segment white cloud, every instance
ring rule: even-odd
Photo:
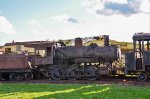
[[[74,18],[70,17],[69,16],[64,14],[65,15],[54,16],[50,17],[53,19],[61,22],[74,23],[78,23],[78,20]]]
[[[142,32],[146,33],[150,33],[150,0],[84,0],[84,2],[82,4],[90,14],[94,14],[90,16],[94,18],[93,19],[90,23],[90,21],[89,19],[87,23],[93,24],[91,26],[87,24],[86,23],[87,29],[87,33],[93,32],[93,34],[109,34],[111,39],[113,39],[121,41],[132,41],[132,37],[134,33]],[[130,18],[125,16],[129,16],[130,14]],[[94,19],[96,21],[93,21]],[[121,8],[123,9],[118,9]]]
[[[120,15],[108,16],[102,16],[98,15],[94,17],[93,15],[93,19],[86,20],[86,22],[84,23],[72,25],[63,25],[63,26],[58,28],[57,30],[53,30],[54,35],[55,34],[53,37],[58,37],[59,34],[59,38],[63,39],[67,38],[82,37],[91,36],[102,35],[106,34],[110,35],[110,39],[112,39],[122,41],[132,41],[132,37],[134,33],[142,32],[146,33],[150,33],[150,15],[149,15],[142,13],[137,13],[139,14],[135,14],[129,17],[124,16]],[[60,31],[58,32],[56,34],[56,31]]]
[[[38,21],[33,19],[30,21],[26,23],[29,25],[37,25],[38,23]]]
[[[43,35],[48,34],[48,31],[45,29],[44,28],[37,20],[34,19],[30,20],[28,23],[27,21],[27,25],[28,25],[30,30],[32,30],[30,32],[34,34],[42,34]]]
[[[4,33],[9,34],[16,33],[16,31],[14,29],[13,24],[10,23],[4,16],[0,16],[0,33]]]
[[[109,16],[112,15],[123,15],[127,16],[132,15],[137,13],[146,12],[150,12],[150,1],[148,0],[84,0],[82,3],[82,5],[86,7],[86,9],[88,12],[93,14],[94,12],[94,14],[105,15]]]
[[[106,1],[112,2],[124,4],[124,3],[128,3],[128,1],[126,0],[108,0]]]
[[[141,4],[140,9],[142,12],[150,14],[150,0],[143,0],[143,2]]]
[[[71,21],[72,21],[70,16],[69,18],[69,16],[64,14],[65,15],[54,16],[50,18],[54,20],[46,21],[47,22],[41,24],[42,19],[39,19],[39,21],[35,20],[32,20],[28,22],[28,24],[30,27],[30,28],[34,34],[40,34],[35,36],[35,37],[39,37],[39,39],[43,38],[47,38],[50,40],[57,39],[65,39],[79,37],[86,37],[91,36],[102,35],[106,34],[110,35],[110,39],[112,39],[122,41],[132,41],[132,37],[134,33],[142,32],[149,33],[150,33],[150,14],[146,14],[143,12],[147,12],[144,10],[149,10],[142,7],[143,6],[148,7],[146,1],[142,2],[142,4],[140,0],[137,0],[135,4],[132,2],[136,0],[107,0],[112,3],[116,3],[120,5],[130,5],[131,9],[133,6],[135,12],[134,13],[130,12],[129,14],[133,14],[129,17],[126,17],[126,14],[124,17],[124,14],[119,10],[105,9],[106,0],[97,0],[97,2],[105,2],[105,4],[103,3],[96,3],[96,5],[95,6],[94,0],[87,0],[84,2],[84,6],[88,6],[87,9],[88,10],[92,12],[90,13],[96,13],[92,15],[87,14],[87,16],[85,17],[81,17],[83,18],[79,20],[83,20],[84,18],[84,22],[80,22],[80,24],[65,24],[65,22],[68,23]],[[97,9],[101,9],[104,11],[103,14],[99,14],[95,12]],[[107,13],[110,14],[110,13],[114,15],[106,15]],[[55,20],[62,22],[62,23],[55,22],[57,21]],[[129,1],[132,1],[131,4],[129,4]],[[45,34],[45,35],[42,34],[46,33]]]

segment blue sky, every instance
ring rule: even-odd
[[[11,42],[12,40],[19,41],[45,40],[52,40],[65,39],[79,37],[94,36],[106,34],[110,35],[110,38],[115,39],[121,41],[131,41],[133,33],[141,32],[145,32],[150,33],[150,0],[0,0],[0,45],[1,45],[7,42]]]

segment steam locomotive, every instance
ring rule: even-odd
[[[6,55],[7,54],[0,55],[0,78],[1,80],[5,79],[14,80],[21,80],[25,79],[27,80],[35,78],[45,77],[51,79],[57,80],[66,79],[72,80],[83,79],[93,80],[100,79],[101,75],[107,76],[116,75],[120,75],[120,73],[123,73],[123,75],[131,74],[137,75],[137,76],[140,81],[144,81],[148,79],[150,74],[150,70],[149,59],[148,59],[144,57],[149,57],[149,50],[145,51],[143,46],[145,46],[144,44],[144,40],[148,41],[147,42],[147,49],[149,49],[149,44],[150,34],[144,35],[146,34],[136,34],[133,36],[134,44],[134,48],[133,52],[126,53],[125,56],[125,66],[119,65],[118,61],[121,59],[121,51],[119,47],[115,45],[110,45],[109,42],[109,38],[108,34],[103,36],[104,42],[104,46],[99,46],[96,44],[92,44],[88,46],[83,46],[83,43],[81,38],[76,38],[75,41],[75,46],[66,46],[61,42],[37,42],[25,44],[24,46],[34,48],[34,54],[32,55],[19,54],[15,55],[10,54]],[[136,50],[136,45],[137,40],[139,43],[139,51]],[[40,55],[39,53],[40,51],[44,52],[44,55]],[[143,38],[140,37],[143,36]]]

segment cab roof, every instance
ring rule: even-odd
[[[133,40],[139,40],[137,41],[146,40],[144,41],[150,40],[150,33],[135,33],[133,36]]]

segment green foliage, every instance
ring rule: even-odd
[[[68,44],[72,41],[70,40],[66,40],[63,42],[67,45],[70,45]]]
[[[64,42],[64,40],[60,39],[59,38],[58,42]]]
[[[103,85],[97,84],[0,84],[0,98],[3,99],[33,99],[31,98],[38,99],[60,99],[149,99],[150,95],[150,87],[131,86],[112,85],[108,85],[104,84]]]

